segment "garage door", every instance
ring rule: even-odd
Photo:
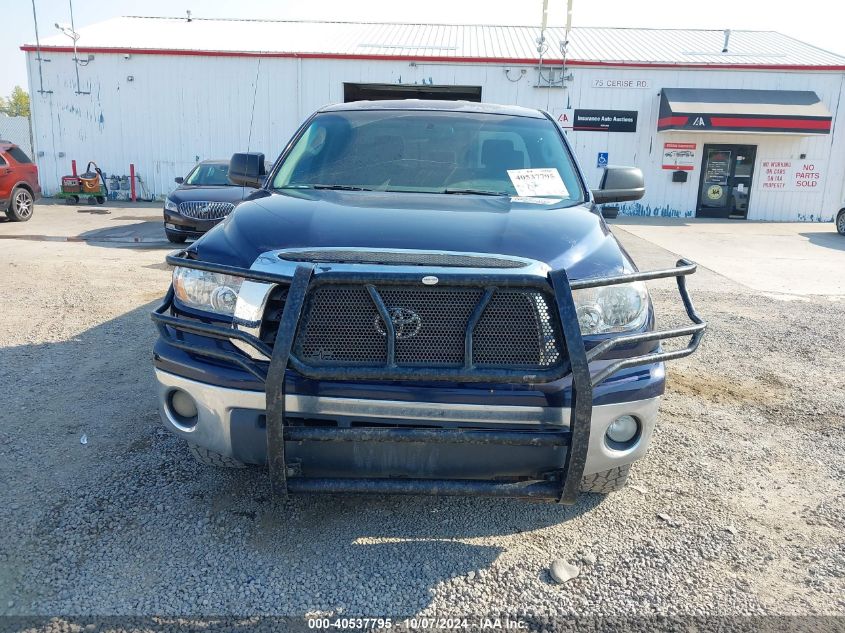
[[[441,100],[463,100],[475,102],[481,102],[481,86],[426,85],[370,84],[344,83],[344,102],[367,100],[412,99]]]

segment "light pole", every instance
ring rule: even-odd
[[[74,55],[73,58],[76,75],[77,84],[76,89],[76,94],[90,94],[90,91],[84,92],[80,90],[79,66],[81,63],[78,57],[77,47],[77,43],[80,37],[79,33],[74,30],[72,26],[64,24],[55,23],[55,28],[70,38],[73,42]],[[87,65],[89,59],[82,65]]]

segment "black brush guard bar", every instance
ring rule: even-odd
[[[283,497],[289,493],[360,493],[461,495],[541,499],[567,504],[575,503],[583,475],[590,436],[593,388],[621,369],[680,358],[692,354],[699,345],[707,325],[695,309],[686,287],[685,277],[696,272],[696,263],[680,258],[675,268],[569,281],[564,269],[550,273],[547,280],[532,276],[490,274],[484,276],[485,295],[471,316],[466,338],[465,358],[471,359],[472,341],[471,331],[496,287],[531,287],[554,294],[568,361],[553,369],[527,373],[521,370],[477,370],[468,360],[462,369],[404,368],[391,363],[394,356],[393,324],[374,287],[378,284],[419,283],[420,274],[314,272],[313,265],[298,264],[292,277],[189,259],[185,251],[167,256],[169,265],[243,277],[252,281],[289,286],[275,344],[271,347],[252,334],[224,326],[169,315],[175,299],[172,286],[152,317],[161,335],[173,348],[239,366],[266,384],[267,458],[273,492]],[[527,431],[521,430],[302,427],[285,425],[285,372],[288,368],[316,379],[432,380],[537,383],[548,382],[572,374],[572,399],[568,429]],[[564,468],[542,481],[513,482],[460,480],[364,478],[318,478],[297,476],[285,463],[285,442],[396,442],[486,444],[521,446],[568,446]],[[291,354],[306,297],[313,286],[334,281],[359,282],[366,286],[387,328],[388,362],[386,368],[356,368],[329,370],[311,368]],[[587,351],[581,336],[572,290],[576,290],[674,277],[686,312],[693,325],[662,331],[620,335],[606,340]],[[614,361],[592,375],[588,364],[617,346],[682,337],[690,336],[687,347],[670,351],[659,351]],[[271,360],[268,365],[241,353],[221,348],[214,349],[187,341],[180,333],[185,332],[223,341],[241,341]],[[480,286],[478,276],[453,274],[446,276],[450,285]]]

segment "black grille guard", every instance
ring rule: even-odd
[[[419,283],[421,272],[405,273],[321,271],[314,276],[315,265],[298,263],[292,276],[189,259],[185,250],[166,257],[169,265],[237,276],[256,282],[290,285],[275,343],[272,347],[250,333],[229,327],[180,318],[170,314],[174,297],[172,285],[163,302],[151,315],[163,339],[177,349],[237,365],[266,384],[267,455],[272,491],[279,496],[300,492],[464,495],[544,499],[570,505],[576,501],[585,466],[590,434],[593,389],[621,369],[685,357],[697,350],[707,325],[696,311],[686,287],[686,277],[696,271],[696,263],[680,258],[675,268],[569,281],[565,270],[551,271],[546,279],[533,275],[485,273],[482,286],[476,274],[451,273],[445,276],[449,285],[485,287],[530,287],[554,294],[568,361],[548,370],[535,371],[471,368],[429,368],[397,367],[392,361],[395,353],[391,318],[375,293],[374,301],[388,328],[388,365],[384,368],[313,368],[291,355],[306,298],[313,285],[335,281],[369,284]],[[435,380],[498,383],[548,383],[571,374],[572,392],[569,427],[556,430],[524,431],[503,430],[295,427],[285,425],[285,373],[288,368],[314,379]],[[469,443],[569,447],[563,469],[542,481],[503,482],[499,481],[366,478],[315,478],[298,476],[285,463],[285,441]],[[581,336],[572,290],[589,288],[674,277],[686,312],[693,324],[668,330],[620,335],[606,340],[587,351]],[[617,360],[592,374],[588,364],[619,345],[656,341],[689,336],[687,347],[670,351],[660,351]],[[184,332],[249,345],[271,360],[269,366],[242,353],[192,344],[179,333]],[[472,318],[466,332],[467,351],[472,352]]]

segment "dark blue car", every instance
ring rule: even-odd
[[[166,197],[163,210],[165,233],[168,240],[173,243],[184,243],[187,239],[201,236],[230,214],[239,203],[253,192],[253,188],[233,184],[228,177],[229,161],[217,160],[205,160],[194,166],[185,178],[178,177],[174,180],[178,186]]]
[[[312,115],[299,129],[268,174],[261,154],[235,154],[227,175],[235,183],[258,188],[232,214],[186,250],[167,259],[175,267],[172,286],[153,318],[161,334],[153,352],[164,426],[187,440],[193,455],[206,464],[234,467],[267,463],[273,490],[279,494],[314,492],[478,495],[534,498],[572,504],[579,491],[607,493],[623,486],[632,462],[645,455],[664,388],[664,361],[693,353],[706,327],[692,306],[683,281],[696,267],[682,259],[674,269],[640,273],[607,227],[597,205],[639,199],[645,190],[639,169],[608,167],[599,190],[590,192],[563,133],[546,113],[522,108],[471,103],[408,100],[352,103],[327,107]],[[674,276],[691,325],[657,333],[645,280]],[[660,340],[689,336],[686,346],[664,351]]]

